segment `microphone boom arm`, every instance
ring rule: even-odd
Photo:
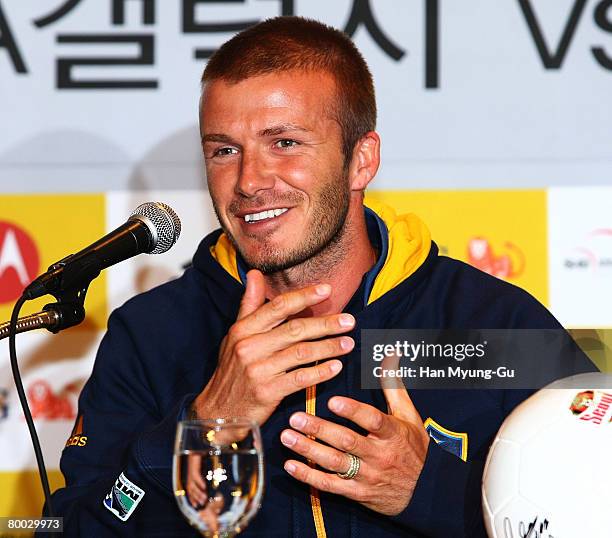
[[[59,324],[59,314],[53,310],[44,311],[43,311],[18,318],[16,332],[17,334],[39,329],[44,328],[51,330]],[[10,321],[8,321],[0,324],[0,340],[8,337],[9,335]]]

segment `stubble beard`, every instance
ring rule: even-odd
[[[303,243],[283,250],[267,242],[268,237],[274,233],[262,235],[252,234],[251,238],[261,243],[254,256],[242,249],[221,218],[213,196],[213,206],[220,224],[228,237],[249,267],[260,270],[264,275],[271,275],[296,269],[307,279],[307,274],[328,274],[347,254],[343,239],[347,233],[347,217],[350,201],[350,193],[346,171],[342,176],[333,181],[326,182],[324,186],[317,194],[311,217],[306,226],[310,227],[303,239]],[[292,192],[270,199],[263,197],[253,199],[250,203],[253,207],[270,206],[279,207],[299,205],[304,199],[304,195],[298,192]],[[230,204],[230,212],[234,212]]]

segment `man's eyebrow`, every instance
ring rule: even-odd
[[[275,136],[287,132],[294,131],[309,132],[310,130],[304,127],[295,124],[289,123],[285,123],[269,127],[268,127],[258,132],[259,137]]]
[[[229,136],[224,134],[212,133],[210,134],[205,134],[201,136],[201,140],[204,144],[204,142],[216,142],[233,144],[236,142]]]
[[[261,137],[277,136],[283,133],[294,131],[310,132],[310,130],[297,124],[287,123],[276,125],[263,129],[256,134]],[[232,144],[236,144],[235,140],[228,135],[220,133],[212,133],[208,134],[201,135],[201,142],[216,142]]]

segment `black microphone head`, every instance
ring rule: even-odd
[[[129,220],[138,220],[144,223],[150,229],[152,240],[152,249],[148,252],[151,254],[157,254],[165,252],[171,248],[179,238],[181,230],[181,223],[179,218],[172,208],[161,202],[147,202],[137,207],[130,216]]]

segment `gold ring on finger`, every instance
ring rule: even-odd
[[[359,457],[347,452],[346,454],[350,457],[350,463],[349,467],[347,471],[343,473],[336,473],[340,478],[348,480],[356,477],[359,471],[361,465],[361,461]]]

